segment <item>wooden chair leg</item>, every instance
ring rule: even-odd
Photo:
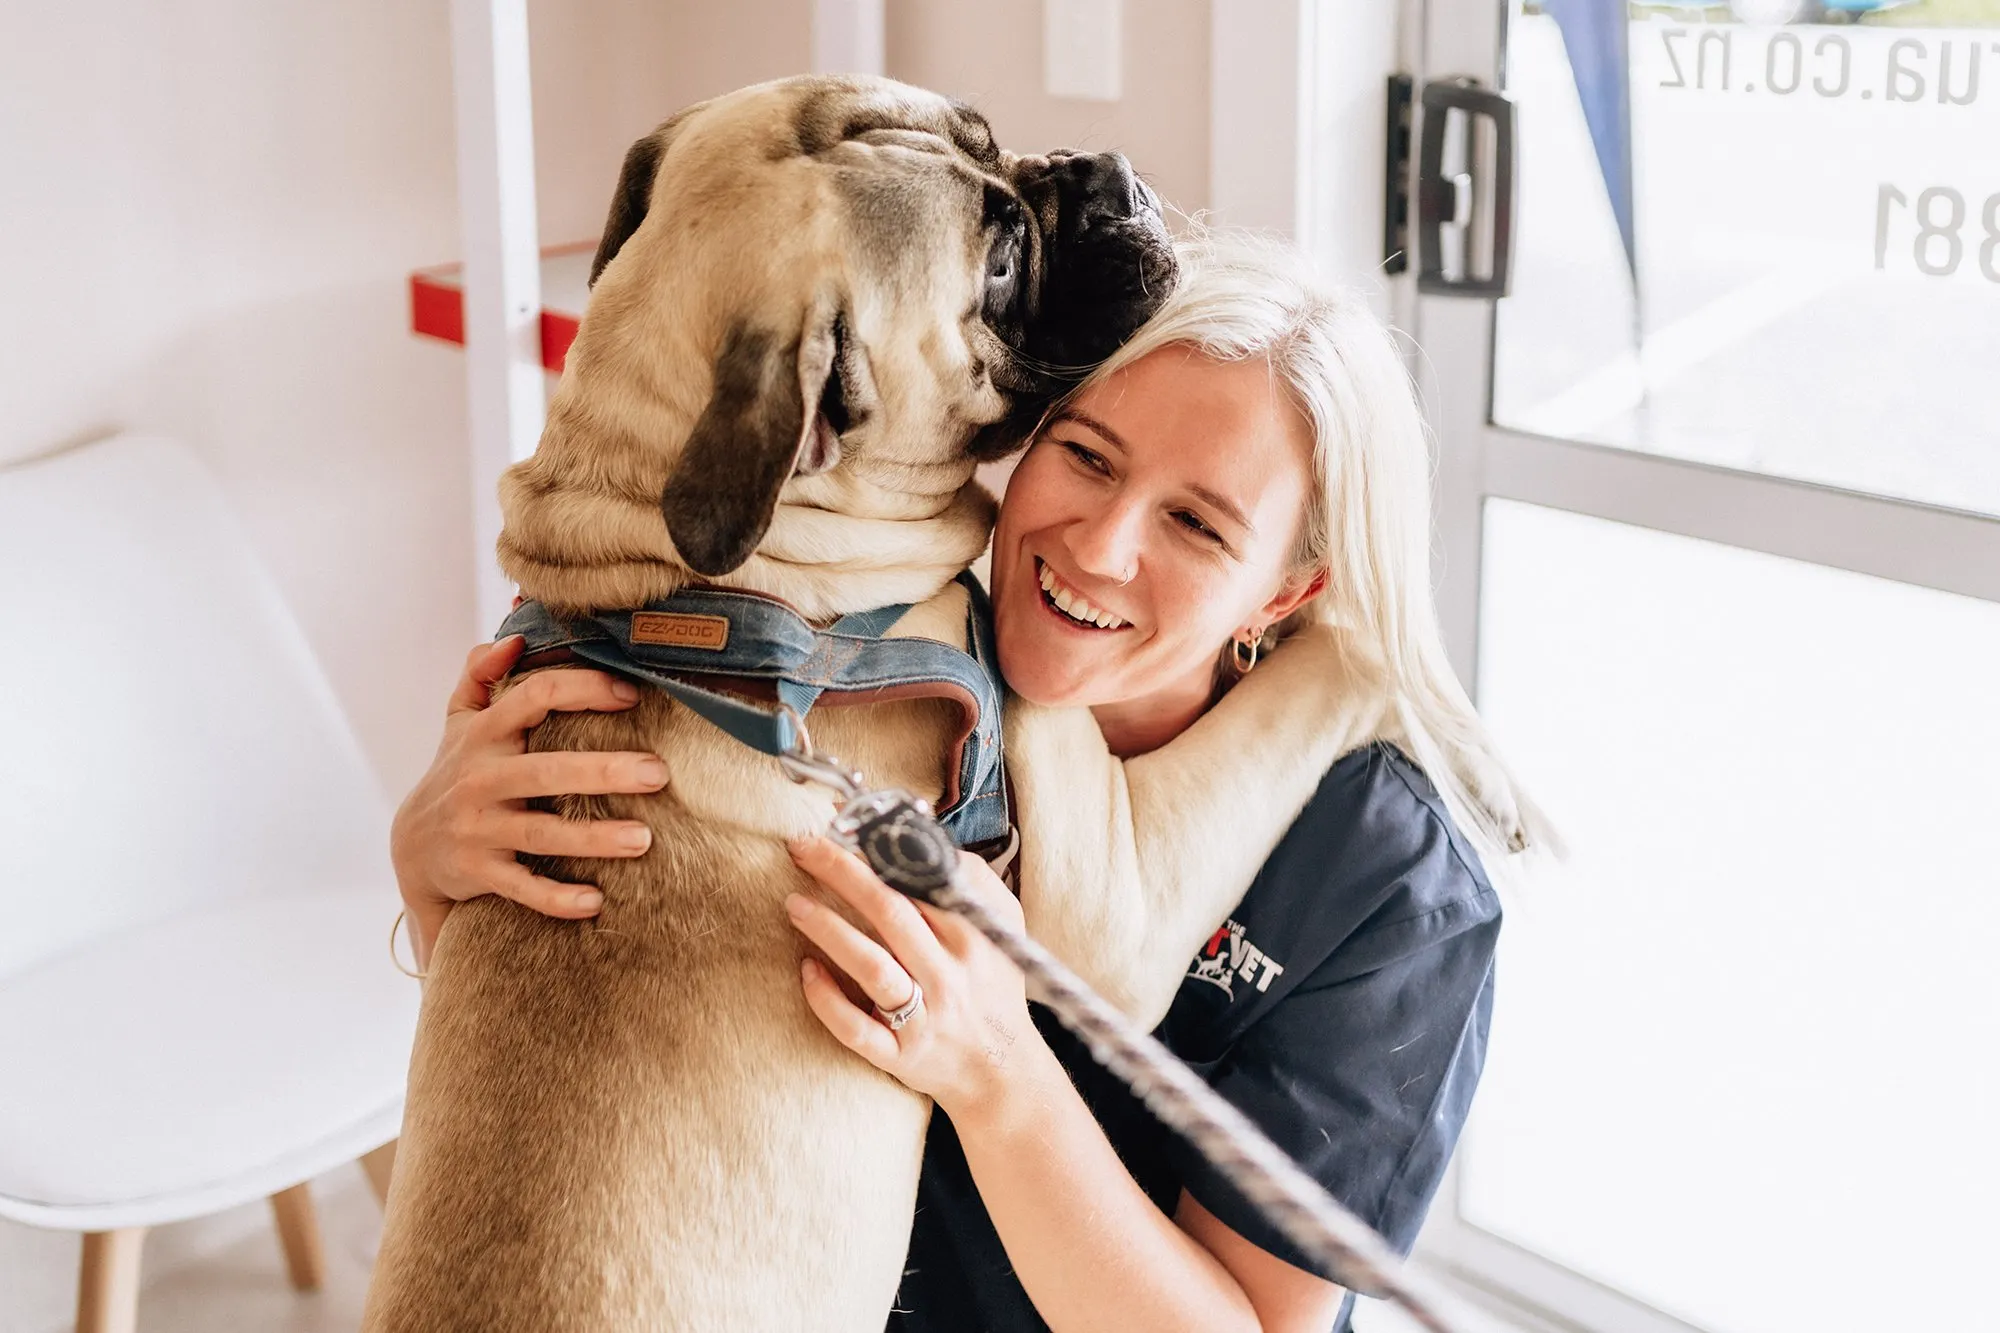
[[[308,1184],[302,1183],[273,1195],[270,1199],[291,1283],[299,1291],[313,1291],[321,1288],[325,1273],[324,1258],[317,1221]]]
[[[392,1140],[359,1158],[359,1162],[379,1203],[386,1205],[398,1141]]]
[[[134,1333],[140,1280],[141,1254],[146,1228],[134,1228],[84,1234],[76,1327],[77,1333]]]

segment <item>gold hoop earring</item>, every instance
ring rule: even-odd
[[[1239,675],[1247,675],[1257,663],[1263,634],[1259,632],[1247,642],[1241,639],[1231,639],[1232,664]]]

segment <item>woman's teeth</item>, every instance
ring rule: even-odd
[[[1072,592],[1058,581],[1046,563],[1038,561],[1040,585],[1048,600],[1067,616],[1075,621],[1103,629],[1117,629],[1125,627],[1129,623],[1105,611],[1095,608],[1079,595]]]

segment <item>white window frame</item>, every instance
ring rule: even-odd
[[[2000,519],[1892,498],[1622,449],[1537,436],[1491,423],[1494,306],[1486,302],[1406,293],[1401,298],[1415,314],[1411,328],[1423,350],[1421,381],[1435,437],[1440,609],[1453,662],[1476,699],[1482,517],[1487,498],[1515,500],[2000,603]],[[1699,1333],[1691,1326],[1464,1221],[1453,1174],[1437,1202],[1422,1253],[1527,1327],[1629,1333]],[[1500,86],[1507,21],[1519,0],[1406,0],[1405,31],[1417,33],[1418,79],[1470,74],[1488,86]],[[1534,163],[1522,161],[1517,189],[1534,189]]]
[[[1416,299],[1414,330],[1425,353],[1427,406],[1438,443],[1438,520],[1445,559],[1439,593],[1455,664],[1474,687],[1481,505],[1487,496],[1518,500],[2000,602],[2000,519],[1888,497],[1598,445],[1542,437],[1490,424],[1493,309],[1488,303],[1427,296]],[[1497,87],[1509,0],[1407,0],[1423,35],[1423,78],[1467,73]],[[1524,162],[1519,189],[1533,189],[1533,163]]]

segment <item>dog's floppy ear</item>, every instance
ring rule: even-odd
[[[587,285],[593,286],[605,267],[642,223],[648,211],[660,162],[686,111],[667,120],[651,133],[635,142],[625,156],[607,220],[589,272]]]
[[[658,132],[634,142],[625,157],[607,221],[589,271],[588,285],[593,286],[604,269],[645,218],[663,146]]]
[[[662,511],[671,538],[685,565],[710,578],[728,573],[748,560],[768,529],[782,487],[795,469],[806,474],[826,470],[837,459],[837,444],[819,418],[819,399],[835,355],[834,321],[830,317],[809,320],[804,329],[781,333],[740,320],[729,329],[716,362],[712,395],[674,467],[662,494]]]

